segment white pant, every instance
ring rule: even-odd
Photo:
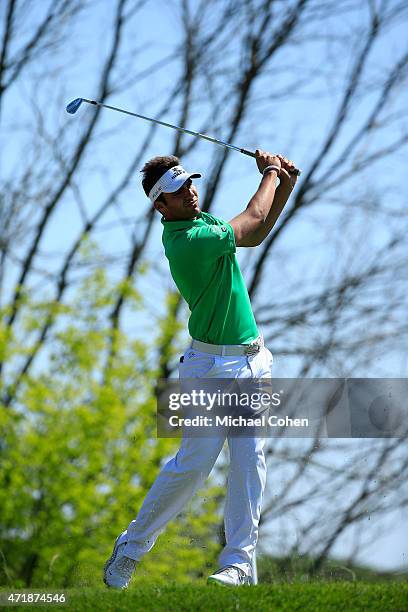
[[[178,452],[162,469],[145,498],[137,517],[120,536],[119,543],[127,542],[123,552],[126,556],[138,560],[153,547],[157,538],[169,522],[178,514],[209,475],[223,447],[224,438],[219,436],[212,438],[183,438]],[[261,438],[228,436],[230,459],[224,521],[226,544],[219,558],[220,568],[230,564],[240,567],[247,575],[251,575],[251,562],[258,538],[258,527],[266,478],[266,466],[263,449],[265,440]],[[217,356],[189,349],[184,353],[184,360],[179,367],[179,378],[270,378],[273,359],[269,350],[265,346],[254,356]]]

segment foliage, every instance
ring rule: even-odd
[[[67,305],[63,307],[53,302],[28,302],[20,328],[25,331],[21,338],[0,332],[2,352],[8,355],[8,365],[18,363],[19,358],[30,350],[30,333],[51,311],[59,313],[58,325],[48,340],[46,355],[36,369],[23,377],[10,405],[1,407],[0,416],[1,437],[0,494],[1,583],[15,586],[65,586],[81,584],[99,585],[103,563],[111,552],[113,541],[135,516],[164,459],[175,453],[176,440],[156,439],[154,386],[156,370],[147,361],[148,348],[144,342],[107,328],[105,311],[111,307],[118,288],[112,285],[103,269],[98,268],[84,280]],[[194,514],[184,513],[169,528],[158,542],[150,559],[141,564],[142,571],[152,576],[165,578],[170,572],[182,582],[207,572],[206,562],[215,560],[217,545],[214,533],[219,520],[214,499],[219,492],[217,487],[210,487],[205,493],[207,501],[194,510]],[[129,318],[138,315],[142,302],[140,295],[131,287],[126,287]],[[112,332],[115,336],[116,353],[112,361],[107,361]]]
[[[385,571],[381,572],[344,560],[326,559],[317,572],[314,568],[315,559],[311,556],[295,554],[285,557],[273,557],[265,554],[257,556],[258,579],[259,583],[273,583],[312,582],[317,580],[331,582],[347,581],[356,582],[370,582],[395,581],[408,582],[408,572],[401,572],[397,574]]]

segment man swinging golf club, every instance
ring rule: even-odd
[[[201,174],[186,172],[175,156],[155,157],[144,165],[142,184],[155,209],[162,214],[163,243],[173,279],[191,311],[188,327],[192,342],[180,360],[179,378],[270,378],[273,358],[257,328],[246,287],[235,255],[236,247],[253,247],[261,244],[274,226],[296,183],[295,164],[284,157],[257,150],[255,156],[258,169],[262,175],[259,186],[244,211],[228,222],[200,210],[198,191],[192,179],[199,178]],[[112,554],[104,568],[104,581],[110,587],[122,589],[127,587],[137,563],[154,545],[157,538],[171,519],[176,517],[209,475],[224,444],[224,437],[183,437],[178,453],[162,469],[147,495],[137,516],[116,539]],[[227,436],[230,460],[224,519],[226,544],[219,558],[219,569],[207,579],[209,583],[237,586],[251,583],[251,563],[257,542],[262,499],[266,480],[266,466],[263,449],[265,438],[252,436],[238,437]]]

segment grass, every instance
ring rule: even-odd
[[[265,584],[251,587],[243,586],[235,588],[201,585],[184,585],[170,584],[163,586],[148,584],[134,584],[126,591],[118,591],[105,588],[81,588],[64,590],[68,597],[67,605],[40,606],[42,610],[92,611],[97,610],[117,612],[122,611],[167,612],[199,611],[208,612],[241,610],[247,612],[297,611],[308,612],[366,612],[377,611],[408,612],[408,583],[387,582],[379,584],[355,581],[351,582],[320,582],[299,583]],[[27,606],[14,606],[14,609],[27,609]]]
[[[75,575],[75,580],[66,588],[48,587],[49,592],[63,592],[67,595],[68,603],[62,606],[56,604],[40,606],[42,610],[89,611],[99,610],[104,611],[182,612],[214,612],[223,611],[289,612],[293,611],[312,612],[366,612],[377,611],[408,612],[408,572],[381,572],[337,560],[326,560],[316,572],[312,573],[313,559],[305,556],[296,556],[280,558],[258,555],[258,573],[260,582],[259,586],[231,588],[205,584],[205,577],[197,577],[195,581],[180,583],[169,570],[164,572],[160,582],[152,579],[147,571],[139,571],[127,591],[110,590],[101,584],[100,568],[83,567]],[[32,587],[15,591],[47,592],[47,587]],[[27,609],[27,605],[13,607],[19,610]],[[38,576],[35,584],[45,584]],[[0,601],[2,593],[7,587],[1,586],[0,591]]]

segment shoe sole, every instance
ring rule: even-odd
[[[106,562],[104,566],[103,575],[103,580],[105,584],[109,587],[110,587],[106,579],[107,573],[108,570],[110,565],[115,561],[118,551],[118,542],[121,536],[120,534],[115,541],[113,549],[111,556]]]
[[[209,577],[207,580],[207,584],[214,585],[220,587],[230,587],[239,586],[241,585],[228,584],[224,582],[220,581],[215,578],[213,578]]]
[[[232,587],[247,586],[251,586],[251,583],[247,582],[248,583],[242,583],[238,585],[234,584],[229,584],[221,581],[215,578],[209,577],[207,580],[207,584],[210,585],[214,585],[220,587]]]

